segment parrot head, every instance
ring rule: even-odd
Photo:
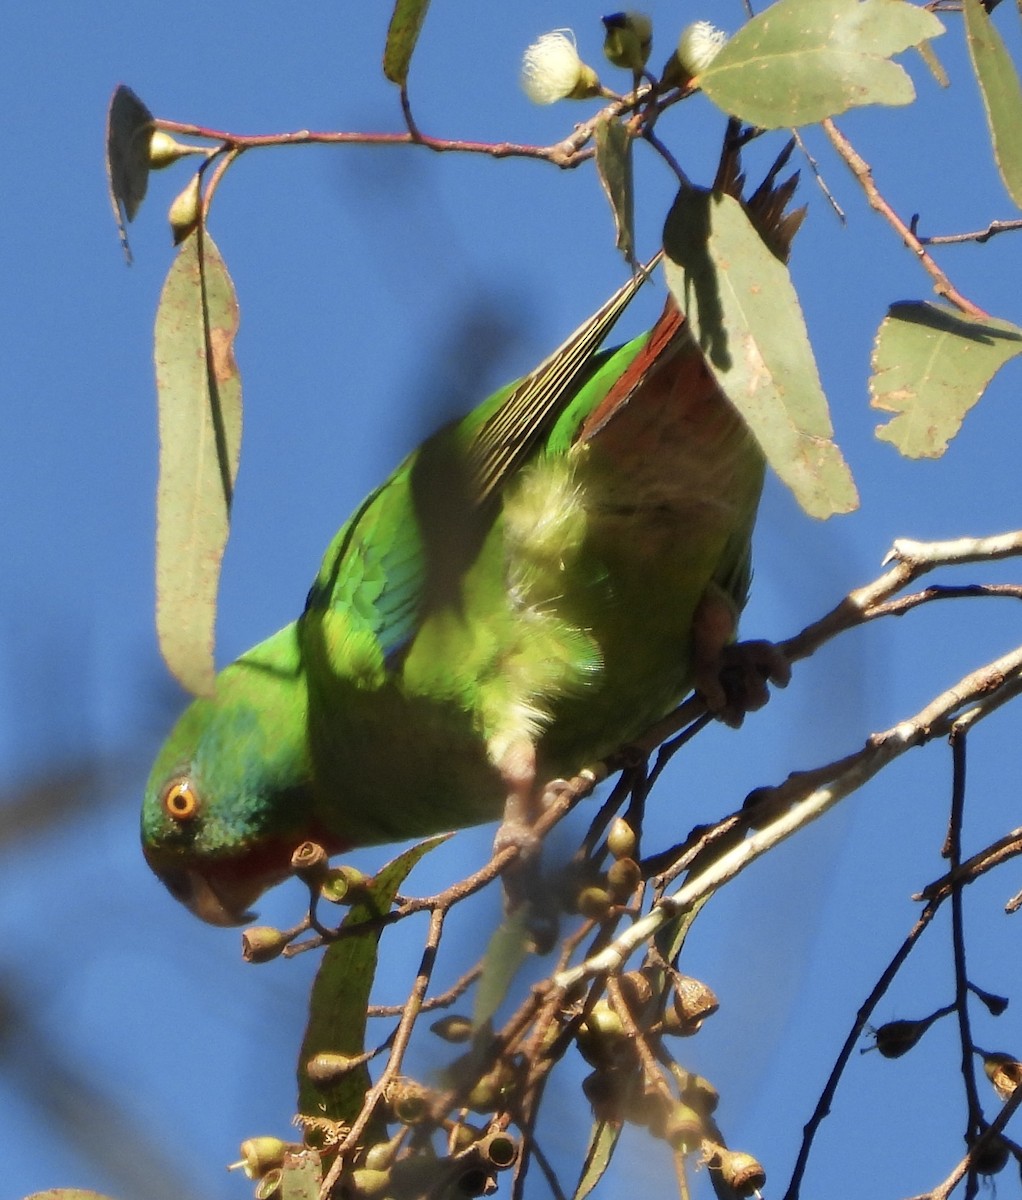
[[[269,887],[287,877],[294,847],[316,834],[310,826],[312,788],[305,734],[305,691],[296,672],[266,658],[266,643],[219,674],[214,695],[195,699],[175,725],[155,763],[146,788],[142,814],[142,845],[148,864],[173,895],[204,921],[217,925],[238,925],[252,919],[248,907]],[[292,635],[286,629],[269,642]]]

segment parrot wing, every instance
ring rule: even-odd
[[[462,420],[436,434],[414,452],[363,503],[333,539],[307,599],[306,613],[329,608],[344,612],[348,625],[373,638],[387,664],[392,667],[409,645],[426,612],[451,600],[493,520],[496,500],[516,473],[535,453],[599,363],[599,347],[647,277],[656,260],[626,282],[610,299],[529,375],[500,390]]]

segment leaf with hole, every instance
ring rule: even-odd
[[[969,410],[975,405],[999,367],[1022,352],[1022,329],[1007,322],[970,318],[944,306],[921,302],[907,302],[893,305],[877,332],[872,359],[873,372],[869,382],[872,407],[896,414],[886,425],[877,426],[876,436],[895,445],[906,457],[940,457],[956,434]]]
[[[905,105],[916,97],[910,76],[890,57],[942,34],[945,28],[933,14],[904,0],[780,0],[752,19],[731,39],[695,81],[715,104],[726,112],[763,129],[811,124],[862,105]]]
[[[239,317],[234,287],[220,253],[211,238],[201,228],[184,241],[170,269],[161,294],[155,325],[155,361],[159,411],[160,465],[157,504],[156,582],[157,592],[157,630],[161,651],[172,673],[189,691],[208,695],[214,684],[214,628],[220,568],[228,534],[230,505],[239,461],[242,415],[241,383],[233,352]]]

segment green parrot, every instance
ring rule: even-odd
[[[644,279],[631,280],[530,375],[490,396],[470,414],[427,439],[360,505],[329,546],[301,616],[220,672],[213,695],[194,700],[162,746],[147,786],[142,815],[144,856],[171,893],[211,924],[240,924],[261,892],[287,876],[294,847],[311,838],[332,853],[500,819],[525,825],[541,785],[604,758],[666,714],[695,685],[717,712],[729,705],[720,677],[721,653],[733,641],[750,580],[750,542],[764,475],[764,457],[738,414],[716,385],[673,300],[650,331],[614,350],[600,350],[603,340]],[[748,206],[775,252],[785,256],[801,213],[782,215],[795,181],[760,190]],[[755,665],[764,700],[766,676],[783,684],[786,666],[767,655]]]

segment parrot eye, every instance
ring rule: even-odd
[[[162,795],[162,804],[166,813],[173,821],[181,823],[189,821],[197,815],[200,805],[198,794],[188,777],[182,777],[169,782]]]

